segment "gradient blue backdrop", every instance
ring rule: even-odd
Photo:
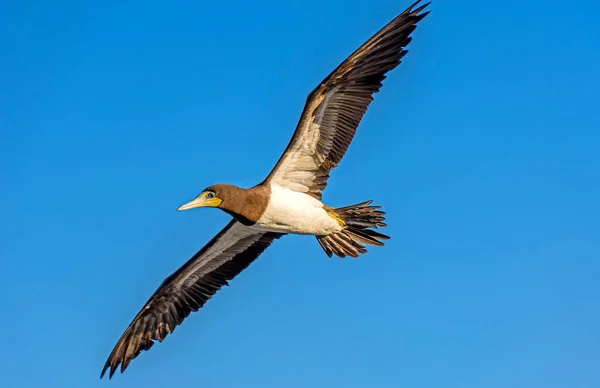
[[[313,238],[293,236],[282,239],[161,344],[137,358],[126,373],[108,381],[97,378],[106,358],[123,330],[157,286],[227,222],[228,215],[212,210],[177,213],[174,209],[213,182],[254,185],[268,173],[289,140],[308,92],[357,46],[410,4],[408,0],[208,2],[108,1],[3,2],[0,14],[1,256],[0,379],[1,387],[458,387],[600,387],[600,132],[600,4],[596,1],[436,1],[415,34],[404,63],[392,73],[367,114],[343,163],[333,174],[324,200],[334,207],[372,198],[388,212],[390,243],[384,248],[375,248],[359,260],[328,259]]]

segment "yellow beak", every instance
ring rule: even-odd
[[[216,207],[223,201],[216,197],[208,199],[206,197],[207,193],[201,193],[198,197],[191,201],[185,204],[180,206],[176,211],[188,210],[193,208],[208,207]]]

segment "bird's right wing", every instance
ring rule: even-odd
[[[122,373],[129,364],[141,351],[150,349],[156,340],[162,342],[191,312],[200,309],[220,288],[246,268],[276,239],[282,236],[281,234],[256,230],[245,226],[233,219],[226,227],[179,269],[167,278],[163,282],[126,329],[111,353],[102,370],[101,378],[110,367],[109,377],[113,376],[120,364]]]
[[[265,181],[296,191],[306,193],[320,200],[331,170],[338,165],[350,144],[361,120],[373,98],[374,94],[378,92],[387,73],[396,67],[407,52],[406,48],[417,25],[429,12],[423,12],[429,3],[416,8],[419,0],[390,22],[346,59],[309,94],[302,114],[293,136],[283,154]]]

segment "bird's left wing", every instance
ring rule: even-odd
[[[414,31],[418,22],[430,12],[422,12],[429,3],[416,8],[418,1],[394,19],[366,42],[343,62],[310,93],[295,132],[285,151],[268,177],[266,181],[300,192],[306,193],[320,200],[328,179],[330,170],[336,167],[344,155],[366,110],[373,99],[373,95],[378,92],[387,73],[396,67],[407,52],[405,48],[411,40],[410,34]]]
[[[121,337],[111,353],[102,370],[101,378],[110,367],[109,377],[113,376],[120,364],[122,373],[129,364],[141,351],[150,349],[155,341],[162,342],[191,312],[200,309],[220,288],[246,268],[276,239],[282,236],[281,234],[256,230],[245,226],[233,219],[226,227],[187,262],[164,281],[133,320]]]

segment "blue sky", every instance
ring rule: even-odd
[[[561,1],[436,1],[416,32],[403,64],[390,74],[362,123],[346,157],[333,174],[323,200],[332,207],[373,199],[387,211],[389,243],[356,260],[328,259],[313,238],[293,236],[282,239],[161,344],[134,360],[125,374],[99,381],[100,369],[121,333],[158,284],[227,223],[227,215],[213,209],[178,213],[174,210],[211,183],[226,182],[250,187],[266,176],[289,140],[308,92],[354,49],[410,4],[406,0],[214,2],[185,1],[171,4],[153,1],[68,2],[5,2],[0,19],[0,169],[2,173],[0,243],[2,307],[0,359],[2,387],[198,386],[209,387],[600,387],[600,259],[600,116],[597,109],[600,86],[600,3],[580,0],[571,6]]]

